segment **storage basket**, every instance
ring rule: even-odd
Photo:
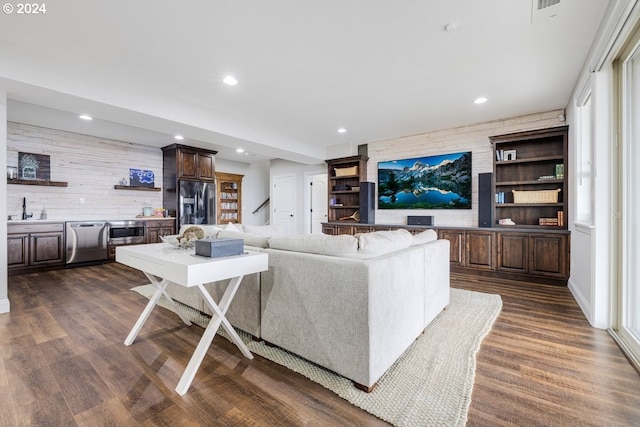
[[[334,169],[336,177],[340,177],[356,175],[358,174],[358,166],[352,166],[354,167],[340,168],[336,168]]]
[[[556,189],[554,190],[523,191],[516,190],[512,190],[514,198],[514,203],[558,203],[558,195],[561,189]]]

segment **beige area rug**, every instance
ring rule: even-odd
[[[465,426],[474,382],[476,361],[475,356],[480,347],[482,339],[488,334],[502,307],[501,296],[451,288],[451,303],[427,328],[425,332],[383,376],[372,393],[366,393],[355,388],[351,381],[284,350],[251,340],[250,336],[238,330],[238,333],[251,351],[301,374],[322,385],[356,406],[396,426]],[[210,317],[190,307],[179,304],[192,322],[205,328]],[[152,295],[154,288],[149,284],[131,289],[148,298]],[[170,310],[168,303],[163,296],[158,305]],[[221,328],[219,334],[225,336],[225,331]]]

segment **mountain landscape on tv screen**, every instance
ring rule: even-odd
[[[419,158],[382,162],[378,163],[378,209],[471,209],[471,152],[456,153]]]

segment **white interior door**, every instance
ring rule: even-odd
[[[291,174],[289,175],[281,175],[273,177],[272,200],[273,204],[272,207],[273,219],[271,223],[284,226],[288,234],[295,234],[297,228],[296,207],[296,196],[295,175]]]
[[[328,217],[327,200],[328,195],[327,192],[327,173],[310,176],[310,233],[315,234],[322,234],[322,223],[327,221]]]

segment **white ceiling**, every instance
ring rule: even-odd
[[[0,14],[0,89],[6,89],[10,100],[8,111],[9,120],[161,147],[175,142],[171,136],[179,132],[187,139],[182,143],[219,150],[222,158],[247,162],[271,157],[316,164],[327,157],[327,147],[339,144],[358,144],[565,107],[607,6],[607,0],[564,0],[549,10],[555,17],[532,12],[532,0],[276,0],[106,1],[58,0],[46,3],[46,13],[37,15]],[[231,73],[239,80],[238,86],[225,86],[220,79]],[[81,122],[76,116],[82,112],[97,118],[91,122]],[[478,95],[489,98],[482,106],[472,102]],[[236,146],[249,151],[251,156],[237,155]],[[455,31],[445,31],[446,24],[454,23]],[[337,128],[346,127],[347,133],[337,134]]]

